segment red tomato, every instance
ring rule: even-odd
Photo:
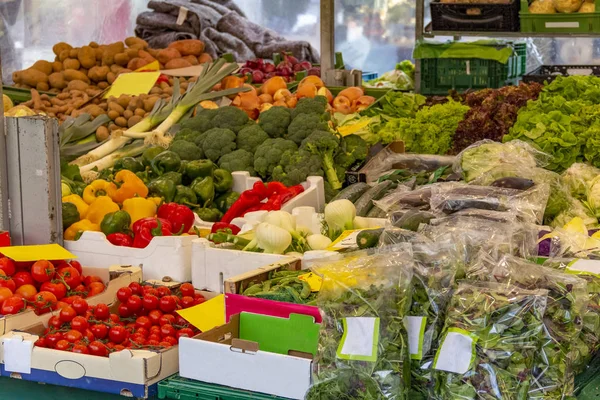
[[[180,290],[182,297],[187,296],[189,296],[194,297],[195,291],[195,290],[192,284],[190,283],[184,283],[180,286]]]
[[[177,303],[175,299],[175,296],[165,296],[160,299],[159,307],[162,312],[169,313],[175,311],[176,307],[177,307]]]
[[[61,309],[59,314],[59,318],[64,322],[71,322],[77,315],[76,311],[70,306],[68,306]]]
[[[13,279],[4,275],[3,271],[1,276],[0,274],[0,287],[4,287],[9,289],[10,290],[14,293],[16,289],[16,285]]]
[[[198,297],[196,297],[195,300],[194,305],[198,305],[203,303],[207,300],[202,296]]]
[[[150,294],[145,294],[142,300],[144,309],[149,310],[154,310],[158,308],[159,304],[159,299],[157,296]]]
[[[168,348],[172,346],[171,345],[169,342],[165,341],[161,341],[159,344],[160,347]]]
[[[73,260],[68,263],[71,267],[72,267],[76,269],[80,274],[81,275],[83,275],[82,271],[82,267],[80,263],[78,261],[74,260]]]
[[[109,331],[109,339],[114,342],[114,343],[119,344],[123,342],[128,338],[129,334],[127,330],[124,327],[120,326],[113,326]]]
[[[148,330],[152,327],[152,323],[149,317],[145,316],[141,316],[136,319],[135,323],[135,327],[136,329],[143,328]]]
[[[57,309],[60,310],[66,307],[71,306],[69,304],[62,301],[58,301],[57,304]]]
[[[56,308],[57,301],[56,297],[52,293],[45,291],[41,291],[35,295],[34,302],[34,306],[37,312],[41,314],[42,313],[50,312]]]
[[[40,338],[34,342],[34,346],[39,347],[44,347],[42,348],[48,347],[48,345],[45,338]]]
[[[174,315],[170,314],[164,314],[159,320],[159,322],[160,326],[167,325],[171,325],[175,322],[176,318]]]
[[[0,287],[0,306],[3,302],[3,301],[12,296],[13,296],[13,292],[9,289],[5,287]]]
[[[152,322],[153,325],[159,325],[160,318],[164,315],[163,314],[160,310],[153,310],[148,313],[148,316]]]
[[[73,301],[77,299],[82,299],[82,297],[78,295],[71,295],[69,296],[64,298],[63,301],[71,305],[72,305]]]
[[[92,282],[91,284],[87,286],[88,292],[86,297],[90,297],[101,293],[105,291],[105,287],[104,283],[100,282]]]
[[[92,325],[90,329],[95,337],[98,339],[104,339],[107,337],[109,328],[104,324],[94,324],[96,325]]]
[[[48,321],[48,326],[53,328],[58,329],[62,326],[63,323],[57,315],[52,315]]]
[[[65,351],[69,349],[72,345],[69,341],[62,339],[58,341],[54,347],[56,350],[60,350]]]
[[[124,346],[120,344],[116,344],[114,347],[114,351],[121,351],[125,349],[125,347]]]
[[[157,346],[159,345],[159,341],[155,339],[147,339],[145,343],[146,346]]]
[[[33,262],[15,262],[16,269],[19,271],[19,270],[24,271],[28,271],[30,270],[32,265],[33,265]]]
[[[88,343],[96,339],[94,335],[90,329],[86,329],[84,333],[83,331],[84,338],[88,341],[85,343]]]
[[[50,281],[54,277],[55,271],[54,265],[48,261],[44,260],[39,260],[32,265],[31,270],[31,274],[33,279],[37,282],[41,283]]]
[[[101,320],[105,320],[109,318],[110,314],[110,310],[106,304],[99,304],[95,307],[94,311],[94,315],[97,319]]]
[[[34,298],[37,293],[35,286],[31,285],[24,285],[15,290],[15,294],[20,296],[24,299],[28,301],[33,301]]]
[[[72,288],[72,292],[80,294],[85,297],[87,295],[87,291],[86,287],[82,284],[80,284],[74,288]]]
[[[142,305],[142,300],[139,296],[135,295],[133,295],[127,299],[127,305],[128,309],[132,311],[134,313],[142,309],[143,303]]]
[[[132,311],[126,306],[128,305],[121,303],[118,308],[118,313],[120,317],[125,318],[126,318],[132,315]]]
[[[149,334],[149,328],[147,329],[143,327],[138,327],[135,331],[136,334],[139,334],[145,337],[147,337]]]
[[[5,272],[7,276],[12,276],[15,274],[16,270],[16,266],[14,262],[10,259],[6,257],[1,257],[0,260],[0,270],[4,271]]]
[[[160,326],[156,325],[154,325],[150,328],[149,333],[152,334],[156,334],[160,335],[161,329],[160,331]]]
[[[184,337],[192,338],[194,335],[193,330],[190,328],[181,328],[177,333],[177,339]]]
[[[80,316],[75,316],[71,321],[71,325],[72,329],[76,330],[84,334],[89,325],[87,320],[84,317]]]
[[[161,338],[160,334],[151,334],[147,337],[146,344],[149,341],[156,341],[157,343],[160,342]]]
[[[169,343],[171,345],[177,345],[179,340],[172,336],[167,336],[162,339],[162,340]]]
[[[16,314],[20,312],[25,309],[25,303],[23,299],[19,296],[14,295],[4,300],[0,308],[0,315]]]
[[[81,332],[73,329],[71,329],[64,334],[64,339],[72,343],[74,343],[82,339],[83,335]]]
[[[21,271],[17,271],[12,277],[17,287],[17,288],[26,284],[30,284],[33,285],[34,281],[29,272]]]
[[[64,281],[65,285],[72,289],[78,286],[81,282],[81,276],[79,272],[73,267],[67,266],[61,268],[57,271],[57,275]],[[35,280],[35,275],[34,278]]]
[[[179,315],[177,315],[176,318],[175,323],[172,325],[179,325],[177,326],[187,327],[189,326],[189,322]]]
[[[86,300],[79,298],[81,299],[74,299],[72,303],[72,308],[76,311],[78,315],[84,315],[87,311],[89,306]]]
[[[144,336],[136,333],[137,334],[134,334],[129,338],[131,342],[136,344],[139,345],[143,345],[145,341],[146,340]]]
[[[138,296],[142,296],[143,294],[143,290],[141,285],[137,282],[133,282],[129,284],[129,287],[132,291],[132,293],[138,295]]]
[[[131,289],[128,287],[122,287],[124,288],[120,288],[117,292],[117,298],[120,302],[125,303],[126,303],[130,296],[131,298],[132,294],[132,289]]]
[[[102,279],[100,277],[91,275],[89,276],[84,277],[83,282],[85,286],[90,286],[91,283],[96,282],[103,283]]]
[[[58,342],[59,341],[63,339],[63,337],[62,333],[57,332],[57,333],[50,334],[45,337],[46,341],[47,344],[49,348],[55,348],[55,347]]]
[[[154,288],[150,286],[144,286],[143,289],[144,298],[146,295],[150,295],[157,296],[157,290]]]
[[[54,294],[58,300],[64,299],[67,293],[67,289],[66,286],[62,283],[45,282],[41,285],[40,290],[50,292]]]
[[[182,308],[186,309],[195,305],[195,300],[193,297],[189,296],[185,296],[181,298],[181,302]]]
[[[73,346],[72,351],[73,353],[84,354],[89,354],[89,352],[88,347],[84,344],[77,344]]]
[[[163,338],[167,336],[176,336],[177,331],[176,330],[173,326],[169,324],[166,324],[161,326],[161,335]]]
[[[88,346],[89,353],[92,355],[106,357],[108,356],[108,350],[107,348],[102,342],[98,341],[92,341]]]
[[[110,321],[113,323],[119,323],[120,321],[120,319],[118,315],[113,313],[112,312],[109,316]]]
[[[161,286],[157,288],[157,296],[161,298],[165,296],[167,296],[171,295],[171,293],[170,289],[164,286]]]

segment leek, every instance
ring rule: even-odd
[[[136,140],[130,144],[116,151],[115,151],[100,159],[84,166],[80,167],[80,172],[85,182],[89,182],[93,180],[97,177],[99,171],[112,167],[115,163],[118,160],[125,157],[136,157],[142,154],[144,150],[148,147],[142,140]]]

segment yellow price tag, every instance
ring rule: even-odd
[[[134,72],[149,71],[158,71],[160,70],[160,66],[159,62],[155,60],[155,61],[152,62],[134,71]]]
[[[222,294],[203,303],[186,309],[179,310],[176,312],[194,326],[204,332],[214,328],[225,324],[225,296]]]
[[[34,245],[22,246],[0,247],[0,253],[13,260],[19,262],[26,262],[42,260],[62,260],[75,259],[77,257],[64,248],[57,244],[49,244],[45,245]]]
[[[147,94],[153,87],[160,75],[159,70],[154,72],[135,72],[122,74],[117,77],[104,97],[108,98],[112,96],[118,97],[124,94],[136,96],[142,94]]]
[[[309,273],[298,276],[298,279],[309,283],[312,292],[317,292],[321,289],[322,283],[322,278],[314,273],[311,272]]]

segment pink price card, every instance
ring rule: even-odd
[[[271,316],[283,318],[289,318],[291,314],[299,314],[312,316],[316,323],[321,323],[322,319],[318,307],[262,299],[233,294],[225,294],[226,323],[230,321],[231,316],[244,312]]]

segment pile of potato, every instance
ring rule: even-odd
[[[14,72],[12,77],[16,87],[35,89],[39,91],[49,91],[55,93],[59,93],[74,86],[79,90],[83,88],[104,89],[114,82],[119,74],[133,71],[158,60],[161,69],[171,69],[182,68],[212,61],[210,55],[204,53],[204,43],[199,40],[184,40],[171,43],[167,49],[150,49],[146,41],[135,37],[131,37],[122,42],[118,42],[106,45],[100,45],[94,42],[80,48],[75,48],[64,42],[59,43],[52,47],[56,56],[54,62],[40,60],[28,69]]]

